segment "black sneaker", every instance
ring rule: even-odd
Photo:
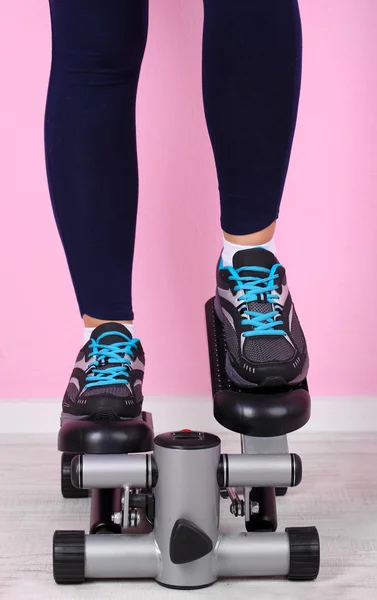
[[[304,380],[308,372],[309,360],[305,338],[296,313],[287,284],[285,269],[270,251],[258,247],[239,251],[233,256],[233,267],[224,266],[221,257],[217,269],[217,289],[215,301],[216,314],[223,323],[227,347],[226,369],[229,378],[239,387],[270,386],[283,386],[297,384]]]
[[[142,390],[145,362],[144,354],[140,341],[132,336],[125,325],[113,322],[108,322],[100,325],[94,329],[90,339],[79,352],[63,401],[63,410],[61,416],[61,424],[70,419],[90,419],[105,418],[109,420],[135,418],[141,415],[143,398]]]

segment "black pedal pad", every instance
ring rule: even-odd
[[[142,417],[135,419],[126,419],[114,421],[92,420],[73,420],[65,422],[59,431],[58,440],[58,447],[60,451],[76,454],[117,454],[147,452],[152,451],[154,435],[152,419],[149,413],[142,413]]]

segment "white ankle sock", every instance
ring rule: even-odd
[[[268,242],[264,244],[254,245],[251,246],[245,245],[234,244],[225,239],[223,235],[223,243],[222,258],[224,266],[233,266],[233,257],[235,253],[241,250],[251,249],[253,248],[260,247],[272,252],[275,255],[275,242],[273,238]]]
[[[86,344],[89,340],[91,336],[91,335],[95,328],[85,327],[84,330],[84,344]]]
[[[84,344],[86,344],[89,340],[91,336],[91,335],[95,328],[88,327],[84,327]],[[134,339],[135,335],[135,325],[133,324],[127,324],[125,323],[124,325],[128,330]]]

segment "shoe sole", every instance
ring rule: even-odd
[[[226,352],[226,364],[225,366],[227,375],[231,381],[240,387],[245,388],[268,387],[275,387],[296,385],[304,381],[307,376],[309,365],[309,357],[307,356],[301,373],[291,381],[286,381],[283,377],[277,376],[268,376],[259,383],[251,382],[241,377],[231,364],[228,350]],[[224,316],[222,312],[220,301],[216,293],[214,304],[215,314],[223,325],[224,320]]]
[[[61,427],[66,423],[70,421],[101,421],[108,422],[134,420],[138,419],[142,419],[142,407],[139,415],[132,417],[119,417],[117,413],[111,409],[106,409],[104,406],[104,409],[95,411],[91,414],[85,415],[73,415],[69,413],[61,412],[60,419],[60,425]]]

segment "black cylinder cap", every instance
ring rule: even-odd
[[[213,448],[221,444],[221,442],[219,437],[213,434],[195,431],[182,430],[182,431],[169,432],[158,435],[154,440],[154,444],[165,448],[181,450],[201,450]]]
[[[290,561],[289,572],[287,576],[288,580],[315,580],[319,572],[320,562],[320,544],[318,532],[315,527],[294,527],[285,529],[289,539],[290,553]]]
[[[298,455],[293,453],[292,455],[291,453],[292,472],[292,476],[291,487],[293,487],[297,486],[301,483],[302,479],[302,463],[301,459]]]
[[[71,464],[71,481],[73,486],[80,489],[82,486],[83,481],[82,474],[82,457],[81,455],[77,455],[72,459]]]
[[[53,542],[53,576],[57,584],[76,584],[85,582],[85,531],[55,531]]]

